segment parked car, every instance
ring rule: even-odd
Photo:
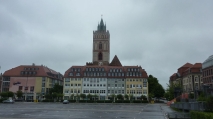
[[[64,104],[69,104],[69,101],[68,100],[64,100],[63,103]]]
[[[13,104],[14,102],[14,100],[8,99],[9,100],[4,100],[3,103],[9,103]]]

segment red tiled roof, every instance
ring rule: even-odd
[[[22,65],[18,66],[9,70],[5,71],[3,75],[3,76],[18,77],[30,76],[37,77],[49,77],[53,78],[58,79],[58,75],[60,75],[62,77],[62,75],[60,73],[53,70],[49,68],[42,65],[41,66],[37,65]],[[24,75],[20,73],[22,72],[26,72],[30,73],[29,72],[33,74],[26,74]],[[32,73],[35,72],[35,74]],[[60,79],[62,80],[62,78]]]
[[[119,60],[117,56],[118,55],[115,55],[111,63],[110,62],[110,66],[122,66],[122,65]]]
[[[137,66],[102,66],[92,65],[90,66],[73,66],[68,69],[64,74],[65,79],[66,78],[71,77],[79,78],[84,77],[83,74],[85,70],[86,72],[86,68],[104,68],[104,72],[106,72],[106,76],[101,76],[104,77],[109,77],[107,73],[110,72],[110,69],[122,69],[122,72],[125,73],[129,70],[127,69],[130,68],[135,68],[139,69],[137,68],[141,69],[138,71],[141,72],[142,76],[141,78],[148,78],[148,76],[145,70],[143,69],[141,68],[143,67]],[[73,74],[73,76],[69,76],[69,73],[71,73],[71,70],[73,68],[80,68],[80,72],[77,71],[77,72],[72,72]],[[78,76],[76,76],[74,75],[78,72],[79,73],[82,75]],[[125,77],[126,76],[126,74],[124,74],[125,76],[120,76],[121,77]],[[94,75],[93,77],[95,77]],[[118,77],[119,77],[119,76],[116,76]],[[139,79],[139,76],[138,77]]]
[[[186,69],[183,73],[183,75],[186,75],[192,73],[201,73],[200,69],[202,68],[202,63],[195,63],[194,65]]]
[[[186,67],[190,67],[194,65],[190,63],[187,63],[185,64],[179,68]]]

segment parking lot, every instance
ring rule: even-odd
[[[90,103],[92,104],[86,103],[72,103],[68,104],[56,103],[43,103],[23,102],[17,102],[13,104],[0,104],[0,118],[3,119],[20,119],[18,118],[33,119],[101,119],[99,118],[108,119],[166,119],[164,114],[168,111],[172,111],[164,104],[115,104],[109,103],[111,104]]]

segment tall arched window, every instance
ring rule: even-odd
[[[103,58],[103,56],[101,52],[98,54],[98,60],[102,60]]]
[[[102,43],[100,41],[99,45],[99,49],[102,49]]]

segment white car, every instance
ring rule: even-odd
[[[63,103],[64,104],[69,104],[69,101],[68,100],[64,100]]]
[[[9,99],[8,100],[4,100],[3,103],[9,103],[13,104],[15,102],[13,100]]]

